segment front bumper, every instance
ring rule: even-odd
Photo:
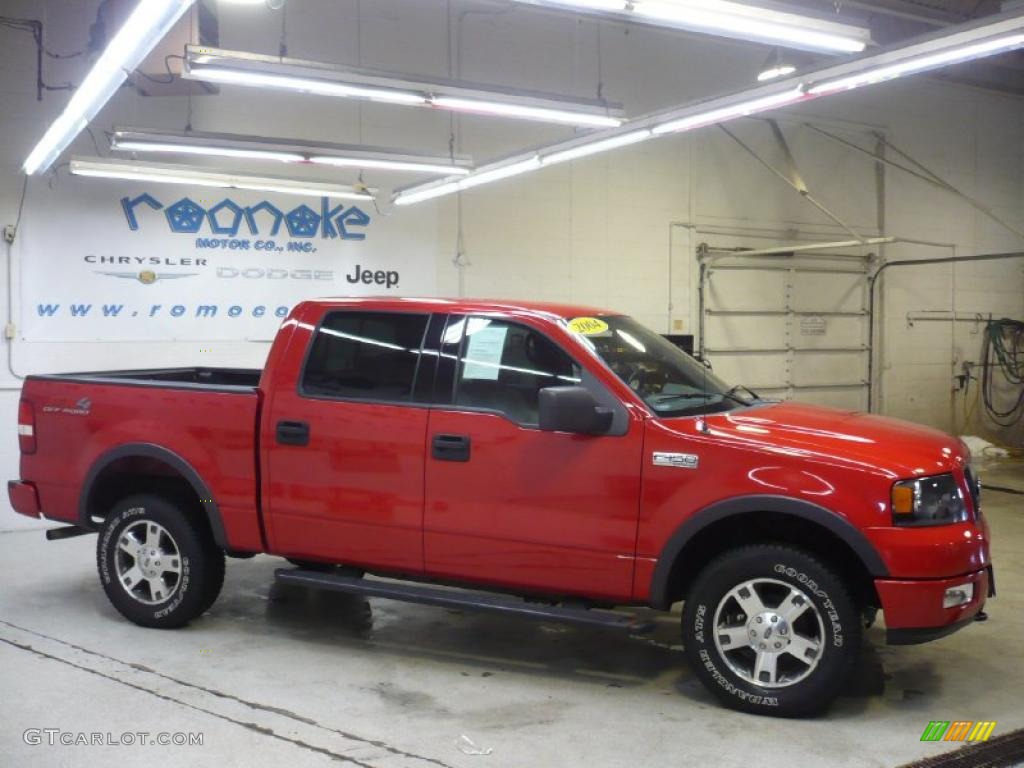
[[[992,591],[991,567],[987,567],[975,572],[955,577],[936,579],[879,579],[874,582],[882,604],[887,630],[887,643],[892,644],[910,644],[924,642],[942,637],[956,631],[972,621],[981,610]],[[967,603],[948,608],[942,605],[947,590],[965,584],[973,584],[973,595]]]
[[[16,512],[29,517],[38,519],[41,515],[41,510],[38,493],[34,484],[30,482],[12,480],[8,482],[8,492],[11,505]]]

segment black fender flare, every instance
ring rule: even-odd
[[[878,552],[861,531],[841,517],[826,508],[807,501],[779,495],[752,495],[721,501],[704,508],[691,516],[676,529],[661,551],[651,580],[650,604],[658,608],[667,609],[670,605],[669,597],[670,579],[676,559],[693,537],[709,526],[727,518],[747,513],[763,512],[784,514],[818,524],[845,542],[859,558],[869,573],[876,578],[883,578],[889,575],[888,569]]]
[[[91,530],[96,528],[89,514],[88,501],[98,476],[114,461],[124,458],[141,457],[159,460],[169,465],[186,480],[200,499],[208,500],[202,503],[216,544],[222,548],[227,548],[227,541],[219,509],[212,493],[199,474],[185,459],[167,448],[151,443],[131,443],[120,445],[102,454],[93,464],[83,482],[79,500],[79,526]]]

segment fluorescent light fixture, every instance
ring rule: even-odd
[[[210,67],[195,66],[190,69],[187,77],[200,81],[248,86],[277,88],[313,94],[347,98],[352,98],[403,105],[424,106],[428,103],[424,95],[393,88],[370,88],[309,78],[304,78],[268,73],[240,71]]]
[[[870,30],[863,27],[810,16],[724,0],[518,0],[532,5],[552,7],[591,13],[621,20],[746,40],[826,53],[855,53],[863,51],[870,40]]]
[[[528,159],[491,168],[485,168],[456,183],[460,190],[469,189],[480,185],[516,176],[540,168],[541,164],[539,156],[535,155]]]
[[[1024,46],[1024,33],[987,40],[979,43],[957,47],[944,51],[910,58],[896,63],[880,66],[859,73],[814,85],[808,92],[813,95],[819,95],[848,90],[934,69],[1018,49]]]
[[[797,15],[777,12],[723,0],[638,0],[633,6],[633,15],[656,22],[679,25],[695,31],[761,41],[770,41],[799,48],[840,53],[856,53],[864,50],[868,37],[867,30],[860,29],[855,37],[851,26],[851,34],[847,36],[825,31],[821,28],[834,22],[821,22]],[[812,21],[816,26],[807,24]]]
[[[24,162],[23,171],[29,175],[46,171],[57,158],[120,87],[127,75],[135,69],[192,4],[193,0],[139,0],[136,6],[75,91],[61,115],[52,123]]]
[[[550,154],[542,155],[541,160],[542,164],[546,166],[569,161],[637,143],[652,137],[652,131],[648,129],[643,129],[597,141],[582,143],[577,146]]]
[[[406,205],[431,199],[536,170],[540,168],[637,143],[658,135],[682,131],[759,112],[801,99],[805,96],[801,86],[783,92],[718,107],[695,110],[693,114],[661,124],[603,138],[576,140],[574,145],[557,151],[534,153],[525,158],[479,169],[460,180],[447,179],[399,191],[394,198],[395,205]]]
[[[92,177],[222,188],[231,188],[316,197],[326,196],[344,199],[369,201],[374,199],[374,190],[292,178],[252,176],[197,168],[181,165],[166,165],[96,158],[89,159],[73,158],[70,165],[70,172],[74,175]]]
[[[292,163],[307,163],[337,167],[445,175],[464,175],[469,173],[472,163],[471,158],[461,155],[454,157],[413,152],[404,150],[358,145],[332,144],[221,133],[185,132],[153,129],[115,128],[111,137],[111,149],[117,151],[173,153]]]
[[[509,163],[494,164],[474,172],[460,180],[444,180],[426,185],[422,188],[413,189],[396,195],[394,201],[396,205],[407,205],[443,196],[485,184],[519,175],[541,168],[541,158],[535,154],[525,159]]]
[[[443,175],[465,175],[471,172],[469,168],[453,165],[437,165],[420,162],[323,155],[309,157],[309,163],[340,167],[387,171],[412,172]]]
[[[502,161],[501,165],[489,164],[460,180],[447,178],[398,189],[392,198],[395,205],[407,205],[436,198],[511,175],[629,145],[652,137],[672,134],[726,121],[860,86],[1024,47],[1024,6],[997,15],[938,31],[869,56],[847,60],[806,73],[782,83],[757,86],[741,92],[647,114],[631,121],[617,129],[609,129],[528,150]]]
[[[789,54],[784,54],[780,47],[774,47],[762,66],[757,76],[757,82],[765,82],[789,75],[795,73],[797,68],[794,62],[790,59]]]
[[[513,103],[491,102],[478,100],[449,97],[437,97],[430,100],[430,105],[443,109],[478,114],[581,126],[604,127],[616,127],[622,124],[623,120],[619,118],[600,114],[583,114],[563,109],[556,109]]]
[[[739,102],[735,104],[707,111],[698,111],[694,114],[654,126],[652,132],[657,135],[686,131],[706,125],[714,124],[772,109],[803,99],[805,95],[803,88],[799,86],[782,92]]]
[[[459,187],[458,182],[447,182],[442,184],[422,189],[411,189],[396,196],[394,200],[395,205],[400,206],[408,205],[433,199],[455,193],[459,191]]]
[[[408,106],[419,106],[485,115],[598,128],[617,127],[623,123],[621,106],[601,101],[566,97],[558,95],[497,88],[493,86],[449,80],[425,80],[373,70],[346,68],[324,63],[199,47],[187,46],[183,77],[200,81],[255,87],[274,88],[334,97],[362,99]]]
[[[792,74],[796,71],[796,67],[792,65],[782,65],[773,67],[760,71],[757,77],[758,82],[764,82]]]
[[[206,147],[199,145],[188,145],[153,142],[145,142],[124,140],[111,148],[123,151],[190,154],[205,156],[217,156],[241,159],[268,160],[283,162],[303,162],[306,158],[301,154],[263,150],[252,150],[224,147]]]

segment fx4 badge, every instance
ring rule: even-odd
[[[660,452],[653,452],[652,456],[654,465],[687,469],[697,469],[699,465],[699,456],[692,454]]]

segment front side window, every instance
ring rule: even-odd
[[[335,312],[328,315],[317,329],[302,377],[301,392],[307,395],[381,401],[410,401],[423,339],[429,316],[424,314],[408,314],[377,312]]]
[[[569,330],[577,333],[584,343],[592,349],[617,376],[639,395],[655,414],[662,416],[680,416],[725,411],[759,402],[756,394],[741,386],[730,387],[703,365],[660,336],[631,318],[623,316],[602,316],[590,318],[574,318],[568,321]]]
[[[478,317],[468,317],[457,320],[461,327],[450,325],[446,331],[446,341],[462,337],[454,404],[498,411],[517,423],[533,426],[538,424],[539,391],[545,387],[574,385],[581,382],[581,369],[559,346],[542,334],[526,326],[502,320]]]

